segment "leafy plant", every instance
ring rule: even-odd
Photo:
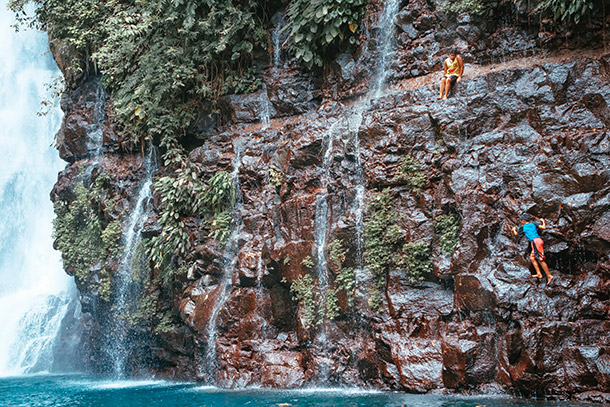
[[[593,10],[595,1],[593,0],[543,0],[534,11],[540,12],[547,11],[553,13],[555,19],[558,20],[572,22],[578,24],[585,14]]]
[[[174,318],[170,312],[166,312],[162,314],[162,315],[155,329],[155,334],[160,334],[169,333],[177,327],[176,321],[175,323]]]
[[[409,280],[412,282],[422,281],[425,273],[429,272],[432,264],[432,254],[429,245],[422,241],[418,242],[410,242],[404,245],[396,260],[396,264],[405,271]]]
[[[356,286],[355,272],[353,268],[343,268],[340,273],[336,276],[335,281],[338,289],[343,290],[346,294],[347,302],[349,307],[353,307],[354,303],[354,297]]]
[[[179,139],[194,120],[203,103],[214,105],[220,95],[235,92],[252,92],[261,84],[252,56],[256,50],[267,50],[268,35],[261,18],[265,4],[259,1],[237,2],[230,0],[212,0],[201,2],[182,0],[110,0],[101,2],[94,0],[12,0],[10,4],[22,23],[48,30],[51,37],[63,41],[73,53],[71,70],[82,72],[101,71],[104,85],[111,94],[117,127],[125,139],[135,143],[144,140],[160,140],[162,146],[169,150],[173,141]],[[34,14],[28,14],[26,5],[34,3]]]
[[[345,262],[347,250],[343,247],[343,243],[341,239],[336,239],[329,243],[327,247],[329,252],[329,259],[340,267],[344,261]]]
[[[314,268],[314,263],[311,257],[312,256],[308,256],[304,258],[301,263],[306,269],[311,270]]]
[[[336,239],[328,244],[329,258],[331,262],[335,263],[338,268],[338,272],[335,278],[335,282],[337,286],[337,291],[341,290],[345,292],[348,304],[351,308],[354,304],[354,294],[356,285],[354,268],[344,267],[344,263],[346,260],[347,249],[343,248],[343,241],[340,239]]]
[[[454,253],[458,243],[458,239],[461,227],[459,218],[456,213],[451,212],[451,213],[438,216],[435,220],[434,225],[435,232],[440,236],[439,242],[442,252],[448,255],[452,255]]]
[[[211,177],[207,185],[200,179],[196,170],[186,167],[177,169],[175,177],[169,176],[161,177],[154,183],[155,189],[161,198],[162,207],[158,221],[162,228],[160,235],[153,237],[149,243],[149,254],[155,268],[161,271],[161,277],[164,282],[168,282],[172,277],[174,270],[172,260],[177,257],[185,259],[192,250],[192,243],[184,221],[185,217],[193,216],[206,219],[211,223],[211,237],[224,243],[230,234],[232,219],[231,211],[235,200],[235,188],[230,174],[223,171],[218,172]]]
[[[107,224],[97,209],[100,205],[97,194],[90,192],[79,180],[74,186],[73,190],[75,197],[71,202],[57,201],[54,205],[56,217],[53,222],[53,232],[56,248],[61,252],[63,262],[67,269],[73,272],[80,284],[84,284],[88,282],[90,270],[96,263],[103,263],[120,252],[120,241],[121,233],[118,221]],[[94,190],[101,188],[100,184],[94,181]]]
[[[327,319],[332,320],[336,319],[340,314],[340,308],[338,302],[337,294],[335,290],[329,289],[326,294],[326,304],[325,315]]]
[[[279,171],[277,171],[272,168],[271,167],[268,171],[269,183],[274,186],[277,187],[281,186],[281,185],[283,181],[283,174]]]
[[[308,329],[314,325],[318,325],[319,321],[316,311],[316,304],[314,290],[314,282],[311,275],[307,274],[292,282],[290,289],[294,299],[303,307],[305,318],[305,328]]]
[[[400,159],[396,175],[395,176],[396,180],[406,181],[407,185],[416,193],[420,193],[425,185],[426,181],[426,178],[423,172],[424,167],[419,161],[410,155],[406,155]]]
[[[365,11],[367,0],[293,0],[288,7],[288,11],[290,35],[288,39],[290,46],[295,53],[296,57],[300,60],[309,68],[323,65],[324,55],[329,51],[335,49],[346,39],[354,45],[360,22]]]
[[[380,293],[385,289],[386,275],[389,268],[395,265],[396,258],[394,254],[401,248],[402,241],[404,238],[404,233],[396,224],[397,214],[393,207],[393,198],[389,189],[386,189],[381,192],[374,194],[369,205],[370,214],[365,223],[365,244],[364,259],[367,270],[372,273],[375,283],[372,294],[369,300],[371,307],[376,310],[380,309]]]
[[[369,302],[370,306],[377,311],[381,310],[382,293],[385,289],[388,271],[393,268],[399,268],[405,271],[410,281],[415,282],[423,278],[424,273],[428,272],[432,263],[429,245],[424,242],[411,242],[405,243],[405,232],[398,224],[399,217],[393,206],[394,205],[391,190],[386,189],[373,195],[369,208],[369,215],[365,223],[365,246],[364,259],[367,270],[372,273],[375,283]]]
[[[445,4],[445,8],[450,12],[454,13],[459,12],[465,12],[474,15],[481,15],[486,9],[486,5],[480,0],[448,0]]]

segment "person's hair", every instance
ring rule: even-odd
[[[451,49],[450,50],[450,54],[453,54],[457,56],[459,54],[457,48],[453,48]]]
[[[521,215],[520,219],[524,221],[529,222],[531,219],[529,215],[525,213]]]

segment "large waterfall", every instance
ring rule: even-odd
[[[74,300],[76,293],[73,281],[63,272],[60,254],[52,248],[52,229],[53,209],[49,194],[63,165],[52,145],[54,135],[60,125],[61,115],[58,106],[43,116],[36,115],[41,109],[41,103],[49,94],[47,86],[59,72],[49,52],[46,34],[29,30],[15,33],[13,15],[2,1],[0,8],[0,52],[2,56],[0,71],[0,211],[2,218],[0,230],[0,376],[13,375],[49,370],[57,366],[59,358],[55,358],[63,321],[67,312],[75,313]]]

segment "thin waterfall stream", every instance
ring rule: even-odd
[[[363,217],[365,193],[364,175],[360,155],[360,148],[359,129],[363,122],[366,113],[377,99],[382,96],[383,88],[387,79],[394,49],[393,35],[394,31],[394,22],[400,7],[400,0],[389,0],[385,4],[379,19],[380,34],[377,58],[380,62],[376,67],[374,74],[369,81],[370,87],[366,95],[356,101],[343,118],[332,124],[325,137],[325,145],[321,178],[322,192],[317,198],[316,203],[314,235],[315,243],[313,254],[316,260],[315,274],[318,280],[318,289],[321,295],[322,307],[326,307],[329,284],[327,265],[327,251],[330,215],[328,187],[330,183],[331,158],[334,142],[339,130],[346,130],[349,136],[348,147],[353,148],[353,154],[355,158],[356,170],[354,181],[356,194],[351,208],[355,215],[356,249],[356,274],[363,272],[363,251],[364,247],[363,236],[364,224]],[[315,339],[316,346],[322,351],[324,360],[328,348],[325,322],[323,323]],[[319,376],[324,382],[328,375],[328,363],[322,363]],[[370,52],[367,46],[365,51]]]
[[[152,196],[152,177],[157,168],[156,149],[150,145],[147,156],[143,163],[145,170],[145,177],[141,184],[126,227],[123,234],[123,251],[120,258],[118,270],[114,282],[114,294],[113,315],[114,323],[111,327],[110,341],[106,350],[112,362],[113,373],[115,377],[122,378],[126,376],[127,361],[132,345],[127,334],[128,328],[124,313],[141,297],[141,287],[140,278],[135,271],[139,269],[137,262],[143,261],[139,255],[141,250],[142,236],[141,232],[145,221],[148,216],[148,203]]]
[[[217,361],[216,340],[218,331],[217,322],[219,313],[226,303],[230,296],[231,291],[233,274],[237,263],[239,250],[239,242],[243,229],[243,221],[241,212],[243,205],[243,200],[240,189],[239,176],[239,172],[242,162],[242,153],[244,148],[244,144],[243,140],[239,139],[234,141],[233,146],[234,150],[233,169],[231,176],[235,190],[235,203],[233,209],[233,229],[225,245],[223,260],[223,274],[218,286],[219,293],[214,305],[208,324],[208,329],[205,360],[205,364],[202,369],[204,374],[208,381],[213,381]]]

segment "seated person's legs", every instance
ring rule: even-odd
[[[455,75],[451,75],[446,77],[446,82],[444,95],[443,99],[447,99],[449,93],[453,88],[457,80],[457,76]]]

